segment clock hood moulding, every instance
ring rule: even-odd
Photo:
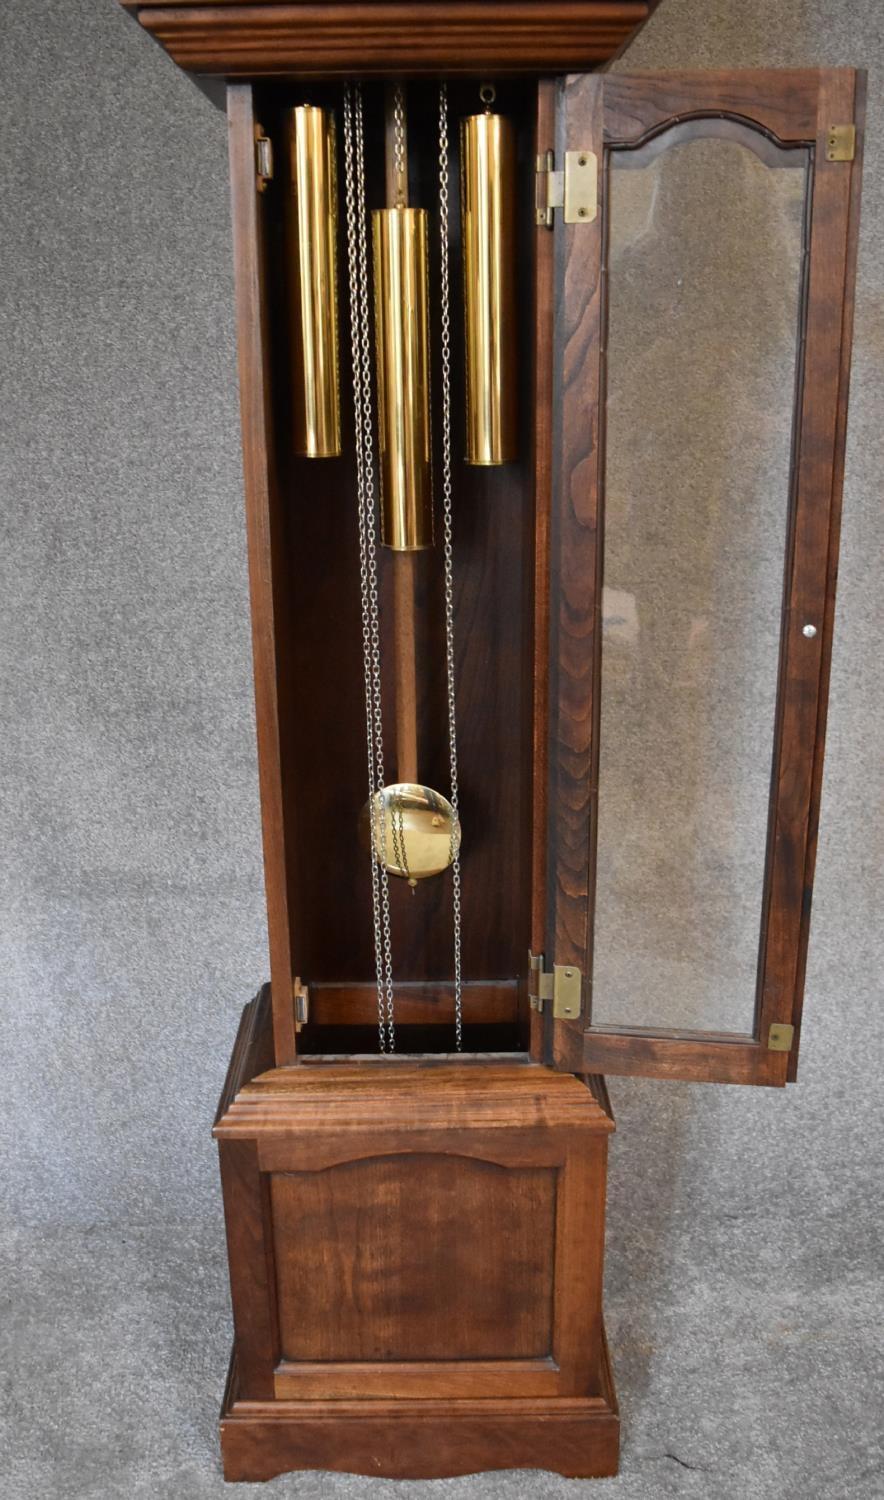
[[[236,77],[448,74],[561,73],[596,69],[624,49],[655,9],[660,0],[515,0],[511,3],[483,0],[328,0],[324,3],[212,0],[202,3],[169,4],[161,0],[121,0],[125,8],[155,37],[175,63],[191,73]]]

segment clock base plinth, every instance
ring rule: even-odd
[[[607,1148],[613,1124],[603,1080],[559,1073],[519,1055],[310,1058],[294,1066],[273,1068],[269,988],[244,1011],[214,1129],[220,1155],[235,1332],[234,1354],[220,1423],[224,1473],[232,1481],[264,1480],[292,1469],[332,1470],[400,1478],[433,1478],[504,1468],[548,1469],[574,1478],[616,1473],[620,1423],[601,1319]]]
[[[424,1401],[403,1399],[337,1402],[245,1401],[238,1397],[236,1359],[233,1355],[220,1421],[220,1433],[224,1478],[233,1482],[265,1481],[294,1470],[330,1470],[377,1477],[419,1479],[444,1478],[486,1471],[518,1468],[548,1470],[570,1478],[602,1478],[618,1473],[620,1424],[607,1345],[603,1346],[602,1393],[599,1397],[525,1400]]]

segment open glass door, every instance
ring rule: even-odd
[[[558,104],[554,165],[564,167],[564,214],[555,214],[557,301],[551,538],[550,772],[547,957],[556,967],[544,1012],[549,1058],[567,1070],[777,1085],[795,1076],[819,804],[840,510],[857,219],[863,79],[852,70],[577,76],[565,82]]]

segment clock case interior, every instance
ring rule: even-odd
[[[296,1038],[299,1056],[370,1054],[378,1050],[377,1003],[368,846],[359,821],[367,800],[364,692],[345,210],[339,179],[338,278],[342,451],[340,458],[310,459],[294,453],[286,202],[279,160],[261,203],[272,414],[270,463],[276,474],[270,497],[277,643],[277,678],[288,938],[294,970],[309,989],[308,1019]],[[464,1016],[464,1050],[474,1053],[527,1051],[530,1011],[525,980],[530,943],[535,733],[535,457],[533,431],[536,82],[508,78],[498,83],[494,108],[513,122],[517,145],[516,243],[508,247],[517,277],[519,451],[516,460],[490,468],[465,462],[464,326],[457,189],[457,121],[483,108],[473,79],[450,83],[453,498],[458,763],[461,789]],[[416,628],[418,745],[423,780],[445,791],[448,785],[443,579],[439,526],[439,368],[438,129],[436,88],[408,88],[409,201],[429,209],[431,398],[437,545],[417,555]],[[389,880],[396,996],[396,1051],[403,1054],[452,1052],[454,1001],[450,870],[411,889],[403,879]],[[273,142],[284,140],[284,111],[306,100],[334,111],[340,129],[340,86],[273,82],[254,87],[254,115]],[[368,204],[384,204],[384,84],[364,85]],[[386,548],[379,548],[382,661],[391,657],[391,559]],[[393,688],[388,671],[382,682],[387,763],[395,763]]]

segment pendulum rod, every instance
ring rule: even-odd
[[[345,181],[347,218],[348,275],[351,301],[351,344],[357,477],[358,521],[369,806],[377,823],[375,834],[383,848],[386,840],[384,801],[375,795],[385,785],[381,694],[379,604],[375,526],[375,493],[371,388],[371,363],[362,96],[360,86],[344,86]],[[373,920],[380,1052],[393,1052],[395,1045],[391,934],[388,872],[376,859],[370,842]]]
[[[392,550],[393,612],[393,647],[395,706],[397,779],[399,783],[418,783],[417,717],[416,588],[417,555],[415,551]],[[404,208],[408,207],[407,124],[404,87],[397,82],[386,89],[385,168],[386,202],[387,208]]]
[[[416,613],[416,558],[413,552],[395,551],[392,556],[394,600],[394,641],[397,777],[399,783],[416,782],[418,775],[417,737],[417,680],[415,627]],[[408,202],[407,143],[404,90],[400,83],[387,90],[386,169],[386,201],[388,207],[406,207]]]
[[[416,624],[416,579],[417,553],[398,551],[392,554],[393,592],[393,643],[395,694],[396,749],[397,780],[401,783],[418,783]]]
[[[439,89],[439,224],[441,329],[442,478],[443,543],[447,698],[450,772],[450,802],[453,812],[451,844],[456,1050],[461,1052],[463,1044],[461,940],[461,891],[459,841],[454,832],[459,828],[459,800],[455,681],[453,537],[451,402],[451,334],[449,248],[449,131],[447,85],[443,79]]]

